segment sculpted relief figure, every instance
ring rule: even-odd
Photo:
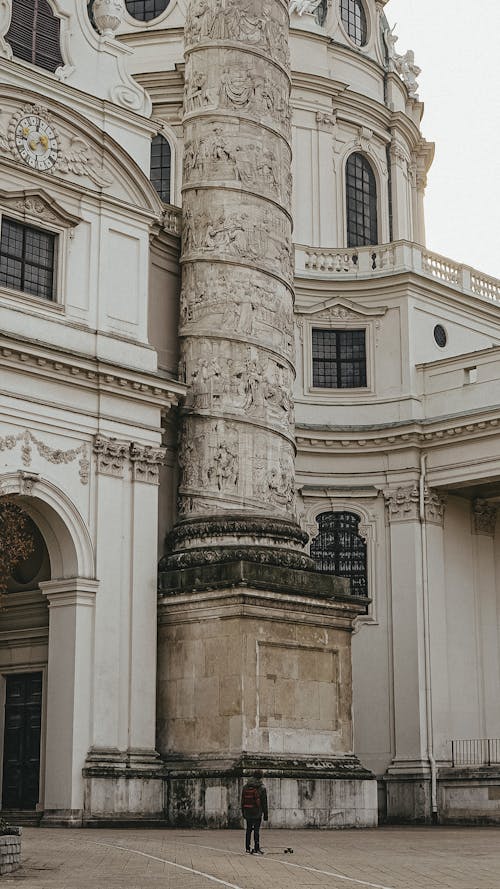
[[[193,252],[223,257],[236,257],[242,260],[267,266],[274,272],[278,268],[285,280],[290,282],[292,273],[292,254],[288,243],[290,228],[290,224],[284,215],[267,209],[259,214],[251,212],[252,208],[229,211],[220,210],[216,216],[209,218],[208,213],[200,214],[196,221],[187,199],[185,205],[182,238],[184,260]]]
[[[185,146],[184,161],[184,183],[214,178],[227,179],[240,182],[248,187],[277,196],[282,190],[284,203],[289,204],[289,186],[288,177],[284,177],[280,189],[280,162],[272,148],[266,146],[264,139],[255,140],[250,137],[244,138],[227,135],[220,125],[214,126],[205,138],[188,140]]]
[[[218,332],[222,329],[237,336],[254,337],[293,361],[294,347],[293,340],[294,322],[292,305],[283,285],[276,281],[270,281],[260,273],[241,270],[237,273],[233,270],[230,283],[225,269],[205,262],[201,269],[190,263],[185,263],[180,298],[180,333],[188,333],[191,323],[203,324],[204,330]]]
[[[215,6],[204,0],[195,0],[189,5],[185,28],[186,42],[188,46],[207,40],[228,40],[259,47],[268,52],[272,50],[275,58],[287,63],[289,51],[285,22],[275,18],[277,10],[275,4],[265,3],[263,9],[261,0],[222,0],[216,0]]]

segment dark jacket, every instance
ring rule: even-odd
[[[243,817],[247,819],[257,819],[263,816],[265,822],[268,820],[268,814],[267,791],[260,779],[250,778],[245,785],[245,787],[253,787],[257,789],[260,797],[260,806],[250,809],[243,810],[243,790],[242,793],[242,797],[241,804]]]

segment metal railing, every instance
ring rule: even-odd
[[[483,766],[500,765],[500,739],[459,739],[451,741],[452,761],[452,767],[464,767]]]

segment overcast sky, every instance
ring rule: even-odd
[[[400,37],[395,50],[400,53],[413,48],[416,63],[421,69],[419,95],[425,106],[422,128],[425,138],[436,143],[436,155],[430,172],[426,196],[426,216],[427,244],[430,249],[500,278],[500,54],[498,49],[500,30],[500,3],[495,0],[391,0],[384,9],[391,25],[397,24],[396,34]]]

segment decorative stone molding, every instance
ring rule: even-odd
[[[383,429],[360,429],[357,435],[351,433],[351,437],[343,437],[341,429],[334,430],[323,428],[309,431],[307,426],[301,426],[296,440],[300,448],[317,450],[358,449],[379,451],[382,447],[390,450],[407,448],[412,445],[422,445],[427,446],[431,443],[438,444],[454,439],[458,441],[462,439],[470,440],[472,434],[482,435],[486,433],[497,434],[500,421],[500,417],[472,422],[463,422],[459,425],[444,428],[436,423],[437,428],[424,430],[420,424],[416,425],[409,424],[400,431]],[[325,437],[319,437],[323,433]]]
[[[473,532],[476,534],[482,534],[494,537],[496,531],[497,509],[486,500],[477,497],[472,503],[472,520]]]
[[[420,509],[420,495],[419,484],[415,484],[395,489],[386,489],[383,493],[385,499],[390,521],[415,521],[419,519]],[[446,498],[426,485],[424,492],[424,502],[425,522],[442,525],[444,520],[444,515],[446,503]]]
[[[132,479],[135,482],[144,482],[150,484],[159,484],[159,468],[164,462],[166,450],[161,448],[116,439],[116,438],[97,435],[94,440],[94,453],[97,459],[97,473],[123,479],[126,465],[130,462]]]
[[[356,146],[362,149],[362,151],[369,152],[373,138],[374,134],[372,130],[367,127],[362,126],[358,128],[358,132],[356,140]]]
[[[175,553],[163,559],[160,563],[160,571],[166,571],[177,570],[205,565],[242,561],[253,562],[263,565],[272,565],[299,570],[312,571],[315,565],[309,555],[282,548],[273,548],[267,544],[263,546],[238,546],[208,547]]]
[[[337,112],[330,112],[316,111],[316,120],[318,129],[327,132],[334,133],[336,129],[337,125]]]
[[[37,373],[45,373],[56,376],[59,381],[65,378],[75,385],[75,380],[102,391],[127,392],[130,397],[142,400],[151,399],[156,405],[160,402],[163,408],[167,409],[176,404],[180,396],[184,394],[185,387],[179,383],[171,381],[164,381],[155,375],[142,372],[126,375],[123,369],[115,366],[106,367],[102,362],[95,362],[87,359],[69,358],[67,354],[55,354],[48,349],[41,350],[38,342],[29,343],[28,339],[18,340],[6,336],[0,346],[0,357],[8,360],[1,363],[14,365],[19,362],[25,367],[33,367]]]
[[[400,487],[393,490],[388,489],[383,492],[387,508],[390,521],[409,520],[417,520],[419,516],[419,488],[417,484],[405,487]]]
[[[159,485],[159,470],[165,459],[166,448],[154,448],[150,446],[144,446],[133,443],[130,446],[130,458],[132,466],[132,479],[136,482],[142,482]]]
[[[48,462],[55,465],[68,464],[78,459],[80,480],[83,485],[88,484],[90,467],[89,453],[87,444],[82,444],[76,448],[72,448],[65,450],[51,447],[33,434],[30,430],[26,429],[21,432],[0,438],[0,451],[11,450],[21,443],[21,458],[24,466],[29,467],[32,462],[32,452],[34,446],[40,456]]]
[[[62,227],[74,227],[81,222],[81,218],[70,213],[42,189],[29,189],[10,191],[0,188],[0,206],[23,216],[23,218],[30,218],[45,222],[54,223]]]
[[[102,36],[107,37],[113,37],[123,18],[125,10],[123,0],[95,0],[92,10],[95,23]]]
[[[114,438],[107,438],[101,435],[95,436],[93,449],[97,459],[97,472],[101,474],[118,478],[123,478],[124,473],[125,463],[128,458],[131,446],[129,442],[121,441]]]
[[[66,175],[71,174],[77,177],[88,177],[97,187],[108,187],[112,184],[112,180],[105,172],[96,153],[90,144],[80,136],[62,134],[61,129],[52,112],[44,105],[40,103],[28,103],[16,109],[8,124],[7,131],[0,130],[0,153],[10,155],[17,163],[21,161],[16,139],[16,133],[19,122],[26,117],[32,116],[40,118],[50,126],[57,148],[52,167],[48,167],[45,172],[51,175],[60,174]],[[76,224],[73,217],[57,205],[55,201],[38,191],[43,196],[43,200],[50,203],[51,213],[57,208],[57,212],[67,218],[66,224]],[[27,196],[36,196],[37,190],[32,190]],[[20,192],[21,198],[24,192]]]

